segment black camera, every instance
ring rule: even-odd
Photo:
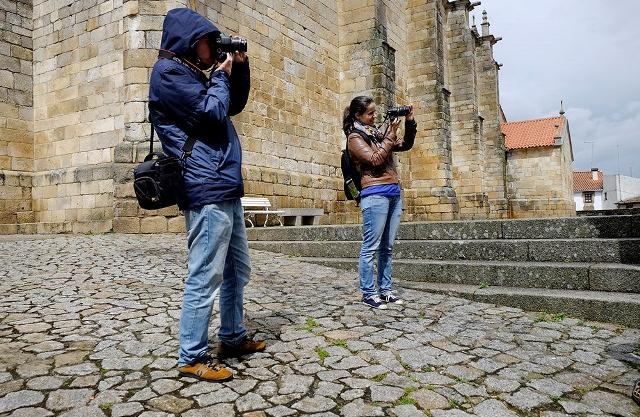
[[[387,109],[387,116],[391,119],[397,118],[398,117],[407,116],[412,110],[412,106],[399,106],[395,107],[391,107]]]
[[[217,62],[224,62],[227,57],[227,52],[232,53],[236,51],[245,52],[247,51],[247,43],[246,39],[240,37],[236,37],[226,36],[221,34],[217,37],[211,39],[211,47],[215,54],[217,58]]]

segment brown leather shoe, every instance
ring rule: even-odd
[[[191,377],[206,381],[215,382],[222,382],[230,380],[233,378],[233,373],[227,368],[219,364],[214,364],[209,356],[206,356],[190,364],[177,367],[180,376],[184,376]]]
[[[261,340],[256,341],[249,339],[245,339],[242,343],[236,346],[231,346],[226,344],[222,342],[219,344],[218,353],[218,357],[237,357],[258,352],[264,351],[266,347],[266,343]]]

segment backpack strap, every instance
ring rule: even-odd
[[[348,153],[348,138],[351,133],[355,133],[359,134],[368,145],[371,145],[372,140],[371,139],[366,133],[354,128],[353,127],[347,136],[346,141],[346,149]]]
[[[357,133],[358,134],[364,139],[366,143],[370,145],[372,142],[372,140],[370,136],[364,132],[360,130],[354,128],[353,127],[349,133],[349,134],[353,133]],[[347,137],[347,144],[348,142],[348,135]]]

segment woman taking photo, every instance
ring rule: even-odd
[[[363,240],[359,260],[359,279],[363,303],[373,308],[383,309],[387,308],[386,303],[402,304],[402,300],[396,296],[392,288],[392,248],[400,222],[402,211],[401,191],[393,152],[410,150],[413,145],[417,127],[412,111],[406,116],[404,138],[397,138],[397,132],[400,122],[398,118],[391,120],[386,136],[375,127],[376,105],[371,97],[359,96],[354,98],[344,112],[343,130],[347,138],[347,149],[351,158],[361,175],[361,206],[363,222]],[[377,291],[374,283],[373,259],[378,252]]]

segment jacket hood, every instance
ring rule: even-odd
[[[203,16],[188,8],[177,8],[169,11],[163,22],[163,30],[161,42],[161,49],[167,50],[179,55],[186,55],[194,45],[196,41],[206,35],[213,33],[220,32],[214,24]]]

